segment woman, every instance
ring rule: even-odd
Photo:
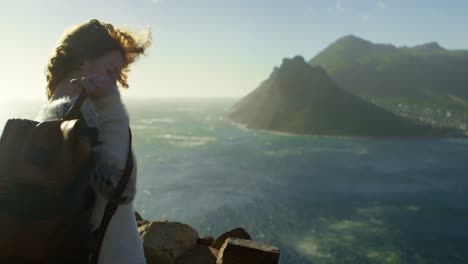
[[[88,98],[81,107],[82,114],[89,126],[97,128],[99,145],[93,147],[94,157],[94,166],[91,171],[89,183],[96,195],[96,199],[89,224],[93,231],[97,229],[103,216],[106,203],[111,197],[123,173],[127,160],[129,148],[129,118],[121,99],[117,85],[118,81],[123,87],[128,88],[127,75],[130,66],[151,44],[151,34],[143,41],[128,32],[115,28],[110,24],[93,19],[72,29],[63,36],[48,63],[46,70],[48,104],[42,110],[36,119],[40,121],[61,118],[71,106],[81,92],[82,87],[87,91]],[[116,264],[139,263],[146,263],[143,252],[142,243],[138,232],[132,203],[136,190],[136,162],[127,186],[119,202],[119,206],[109,225],[103,241],[98,263],[103,264],[112,263]]]

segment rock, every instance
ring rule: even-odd
[[[137,221],[137,226],[139,227],[147,224],[151,222],[146,220],[140,220],[142,221]]]
[[[140,214],[136,211],[135,210],[135,215],[137,223],[139,221],[143,221],[144,220]]]
[[[197,231],[188,225],[176,222],[169,222],[151,222],[139,228],[143,243],[145,255],[148,264],[165,264],[174,263],[175,259],[176,259],[192,248],[197,244],[198,235]]]
[[[216,264],[240,264],[238,263],[247,264],[278,264],[280,254],[279,249],[273,246],[258,242],[244,239],[232,238],[228,238],[223,245],[218,255]]]
[[[222,247],[225,242],[227,238],[231,237],[235,238],[246,239],[251,240],[251,236],[242,228],[239,227],[225,233],[218,237],[211,245],[211,247],[217,249],[218,251]]]
[[[216,264],[216,260],[218,255],[218,250],[215,249],[205,245],[201,245],[199,244],[189,250],[185,253],[179,258],[175,261],[175,264]]]
[[[209,246],[213,243],[215,239],[211,236],[206,236],[202,238],[198,238],[197,244]]]
[[[135,216],[137,224],[138,227],[142,226],[148,223],[149,223],[149,221],[145,219],[136,211],[135,212]]]
[[[138,227],[138,231],[140,235],[140,238],[144,232],[149,226],[149,224],[152,222],[149,222],[143,225],[139,226]]]

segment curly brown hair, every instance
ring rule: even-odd
[[[117,29],[112,25],[108,23],[102,22],[96,19],[92,20],[77,26],[65,33],[48,62],[45,72],[47,82],[46,91],[48,99],[52,97],[59,83],[76,69],[85,61],[95,59],[115,50],[120,51],[124,59],[122,70],[117,81],[125,88],[129,87],[127,80],[128,78],[129,67],[151,44],[151,32],[149,29],[147,39],[141,40],[135,35],[121,29]]]

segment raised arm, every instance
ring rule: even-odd
[[[90,174],[90,185],[97,191],[110,200],[114,192],[124,171],[128,157],[129,145],[129,118],[121,99],[119,91],[116,89],[112,93],[105,97],[93,100],[92,104],[96,113],[96,124],[99,132],[98,137],[99,144],[93,148],[94,164]],[[128,184],[122,195],[122,199],[117,202],[124,204],[132,201],[136,192],[136,162],[132,154],[134,161],[134,168]],[[82,112],[88,111],[85,107]]]

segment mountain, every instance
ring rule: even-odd
[[[439,136],[447,134],[450,130],[444,129],[435,129],[428,125],[416,123],[403,117],[399,117],[340,88],[330,78],[322,67],[315,67],[308,64],[303,57],[297,56],[292,59],[285,58],[280,67],[275,67],[269,77],[261,83],[259,87],[236,103],[231,110],[230,117],[233,121],[243,124],[250,128],[286,132],[297,134],[332,135],[367,136]]]
[[[441,96],[452,95],[467,100],[468,96],[468,50],[448,50],[442,47],[437,42],[432,42],[412,47],[399,47],[389,44],[376,44],[358,37],[351,35],[339,39],[309,61],[312,66],[321,66],[340,87],[356,95],[364,97],[425,99]]]

